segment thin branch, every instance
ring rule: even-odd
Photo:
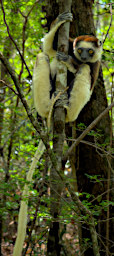
[[[40,1],[39,0],[34,3],[26,16],[20,11],[21,14],[25,20],[23,25],[22,38],[22,54],[24,60],[25,43],[26,39],[25,40],[25,35],[26,27],[28,20],[28,18],[36,4]],[[23,72],[23,64],[25,63],[22,62],[21,70],[19,76],[19,81]]]
[[[10,86],[12,85],[5,84],[7,83],[3,80],[0,80],[0,82],[4,84],[5,86],[6,87],[7,87],[13,91],[16,95],[16,96],[20,95]]]
[[[74,202],[75,202],[81,212],[85,215],[86,215],[87,219],[87,223],[89,226],[91,237],[92,241],[93,249],[94,256],[100,256],[99,251],[98,241],[97,238],[97,234],[95,226],[94,219],[90,210],[87,209],[80,200],[79,198],[72,190],[69,183],[67,182],[66,181],[66,186],[70,194],[73,201]]]
[[[108,190],[107,190],[106,191],[102,193],[95,198],[90,201],[91,204],[95,201],[97,200],[98,202],[98,199],[102,197],[103,195],[107,194]],[[109,189],[110,191],[114,190],[114,188],[110,188],[112,189]]]
[[[30,108],[29,107],[29,106],[21,90],[20,86],[19,79],[16,77],[15,72],[11,66],[10,65],[8,61],[3,55],[4,54],[0,53],[0,59],[10,75],[14,83],[19,95],[18,95],[26,111],[28,117],[33,126],[40,136],[40,137],[43,142],[52,161],[54,166],[56,165],[56,159],[54,154],[52,149],[51,151],[51,149],[49,143],[48,134],[41,132],[41,128],[37,120],[38,119],[35,119]]]
[[[114,50],[113,49],[109,50],[103,48],[103,51],[106,52],[110,53],[114,53]]]
[[[31,122],[38,133],[40,132],[40,130],[38,126],[38,122],[36,123],[34,116],[32,114],[30,109],[24,96],[20,88],[20,84],[18,79],[15,74],[15,72],[11,66],[10,65],[8,61],[3,55],[4,54],[0,53],[0,60],[1,60],[3,64],[6,68],[12,79],[18,92],[19,98],[20,98],[22,103],[24,107]]]
[[[21,53],[19,48],[16,43],[11,34],[10,35],[9,27],[6,20],[6,15],[4,9],[2,0],[1,1],[1,6],[3,14],[4,22],[6,26],[9,37],[15,46],[17,50],[18,51],[22,61],[24,64],[29,74],[29,77],[32,78],[32,76],[26,63]]]
[[[18,131],[19,131],[20,128],[24,126],[27,121],[27,119],[26,119],[21,122],[20,123],[16,128],[14,127],[10,133],[5,139],[3,146],[4,149],[5,147],[6,146],[8,141],[11,137],[12,135]]]
[[[104,247],[106,251],[107,249],[107,248],[105,244],[99,235],[98,234],[98,238]],[[112,255],[109,251],[108,249],[108,256],[111,255]]]
[[[102,156],[108,155],[113,158],[114,158],[114,156],[110,153],[108,152],[110,151],[107,151],[102,148],[98,146],[94,143],[88,141],[82,140],[79,142],[90,146],[95,148],[97,150],[101,151],[102,153]],[[76,139],[70,139],[66,138],[66,141],[69,141],[76,142]],[[98,151],[97,152],[99,153]],[[101,155],[101,154],[100,154],[100,155]]]
[[[111,179],[112,175],[111,172],[113,172],[114,173],[111,166],[111,160],[110,156],[105,157],[107,158],[108,165],[109,165],[107,177],[108,181],[107,179],[107,191],[108,189],[107,196],[107,200],[109,203],[110,197],[110,193]],[[109,233],[110,225],[109,217],[110,219],[110,207],[108,204],[107,211],[107,215],[106,230],[106,255],[108,256],[109,247],[109,243],[110,244],[108,240],[109,240],[109,235],[110,237]],[[111,110],[111,116],[110,131],[110,143],[109,152],[111,151],[113,144],[113,127],[112,129],[113,125],[113,117],[112,108]],[[111,104],[113,101],[113,76],[112,74],[112,79],[111,94]]]
[[[63,162],[66,162],[68,158],[68,156],[72,153],[72,149],[73,150],[75,146],[77,146],[80,142],[88,133],[88,131],[89,133],[91,129],[92,130],[95,125],[106,115],[109,111],[110,110],[114,107],[114,102],[110,105],[97,117],[85,130],[72,145],[68,150],[64,156],[63,158]]]
[[[20,9],[19,12],[26,20],[30,14],[37,3],[41,3],[45,0],[40,1],[42,0],[37,0],[32,6],[27,15],[24,15],[22,11],[21,13]]]
[[[107,37],[109,33],[110,27],[111,29],[112,21],[112,4],[110,4],[110,12],[111,18],[108,30],[107,31],[107,32],[103,41],[103,45],[104,44]]]
[[[103,5],[108,6],[109,6],[114,4],[114,2],[110,3],[102,3],[96,2],[96,4],[98,4],[102,6],[102,5],[105,6]]]

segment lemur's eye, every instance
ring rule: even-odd
[[[82,50],[80,48],[77,50],[79,54],[81,54]]]
[[[94,52],[91,48],[89,51],[89,54],[93,54]]]

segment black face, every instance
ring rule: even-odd
[[[94,50],[91,48],[85,48],[79,47],[77,50],[78,53],[82,61],[85,62],[89,61],[90,58],[93,57],[94,53]]]

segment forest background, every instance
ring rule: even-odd
[[[48,145],[53,151],[53,143],[52,139],[46,131],[46,124],[43,119],[42,125],[37,124],[37,117],[33,102],[32,89],[32,81],[33,69],[37,54],[42,51],[42,41],[44,36],[49,29],[51,22],[55,19],[58,14],[56,1],[46,1],[46,3],[39,1],[5,1],[1,1],[0,16],[0,57],[1,61],[0,66],[0,182],[0,255],[12,255],[17,233],[17,225],[19,208],[24,184],[29,184],[29,193],[27,225],[27,233],[23,248],[23,255],[47,255],[47,243],[50,251],[48,234],[51,221],[54,222],[50,213],[50,190],[51,186],[50,181],[50,172],[52,164],[50,158],[50,151],[46,151],[42,157],[37,163],[33,176],[32,182],[26,183],[26,174],[30,168],[31,162],[37,149],[40,138],[45,135],[49,138]],[[113,198],[113,157],[112,153],[113,139],[113,111],[111,107],[109,113],[104,115],[98,124],[92,128],[74,149],[65,166],[64,175],[67,180],[75,186],[74,193],[63,183],[63,190],[59,196],[61,208],[59,215],[55,222],[59,224],[59,240],[58,244],[61,244],[60,255],[92,255],[92,246],[91,236],[87,225],[89,214],[81,212],[73,196],[76,195],[85,208],[90,211],[95,223],[100,251],[100,255],[105,256],[114,255],[114,246],[112,234],[113,220],[112,212]],[[114,91],[113,82],[113,22],[112,18],[113,10],[113,1],[84,1],[72,1],[72,9],[74,21],[80,13],[80,7],[82,14],[82,21],[78,20],[78,25],[76,22],[76,33],[81,28],[86,31],[90,29],[88,14],[90,10],[98,38],[103,42],[102,69],[91,100],[81,113],[77,121],[66,126],[66,139],[67,143],[64,148],[64,155],[72,144],[80,134],[87,130],[88,125],[108,107],[113,103],[113,95]],[[75,30],[71,24],[71,35],[75,38]],[[75,174],[73,179],[70,175],[73,169]]]

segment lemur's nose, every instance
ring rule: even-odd
[[[87,59],[87,53],[84,49],[81,54],[81,59],[84,61],[88,60]]]
[[[81,55],[81,59],[84,61],[88,60],[87,59],[86,57],[82,57]]]

